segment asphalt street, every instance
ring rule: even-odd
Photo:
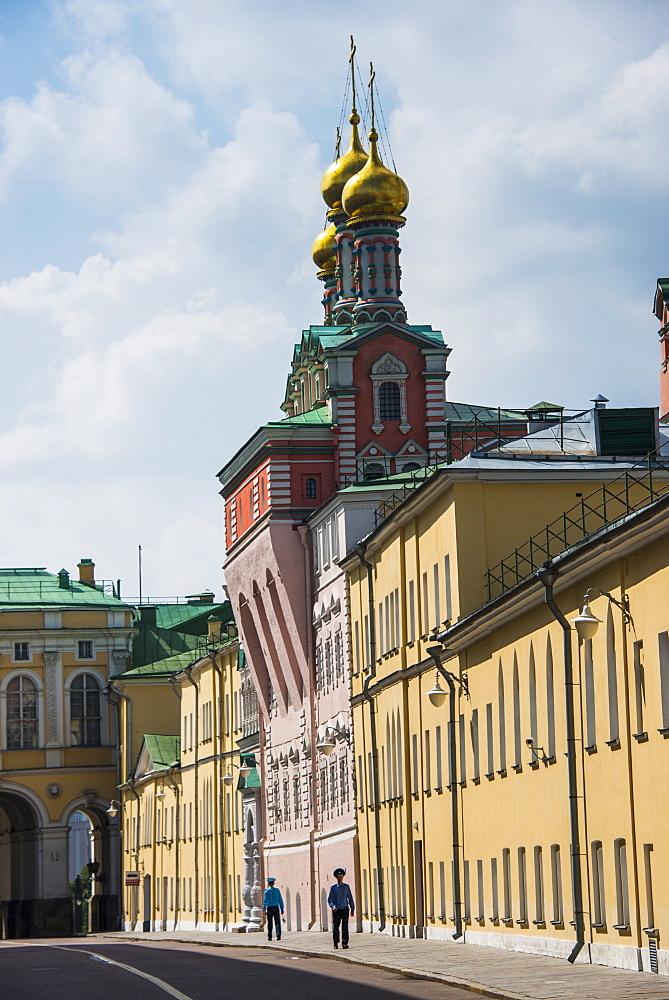
[[[297,957],[284,950],[269,951],[251,948],[231,954],[224,949],[211,949],[172,942],[168,944],[102,944],[98,940],[70,939],[3,942],[0,946],[0,997],[15,1000],[77,1000],[83,996],[93,996],[98,1000],[203,1000],[298,1000],[311,997],[321,1000],[384,1000],[387,996],[432,1000],[471,1000],[472,993],[440,983],[410,979],[389,971],[318,958]]]

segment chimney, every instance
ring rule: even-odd
[[[221,628],[222,622],[220,617],[212,613],[207,619],[208,629],[208,637],[209,641],[220,641],[221,637]]]
[[[95,585],[95,565],[90,558],[82,558],[78,564],[79,576],[79,582],[92,587]]]
[[[70,579],[69,572],[63,568],[58,573],[59,589],[70,589]]]

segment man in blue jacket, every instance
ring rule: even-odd
[[[349,909],[352,916],[354,912],[354,902],[350,886],[343,881],[346,871],[342,868],[336,868],[333,873],[337,881],[331,886],[328,897],[328,904],[333,912],[333,938],[334,948],[338,949],[341,924],[341,932],[342,948],[348,949],[349,934],[348,929]]]
[[[273,924],[275,925],[277,941],[281,940],[281,917],[284,913],[284,904],[282,895],[279,889],[275,887],[275,878],[267,877],[268,887],[264,892],[263,901],[263,910],[267,917],[268,940],[272,941],[272,932]]]

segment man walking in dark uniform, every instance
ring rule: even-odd
[[[281,940],[281,917],[284,913],[284,904],[282,895],[279,889],[275,887],[275,878],[267,877],[268,887],[264,892],[263,901],[263,910],[267,916],[267,922],[268,940],[272,941],[272,932],[273,924],[275,925],[277,941]]]
[[[342,947],[348,950],[349,934],[348,929],[349,909],[352,916],[354,912],[354,902],[350,886],[342,881],[346,873],[344,868],[337,868],[333,873],[337,881],[331,886],[328,897],[328,904],[333,912],[333,938],[334,948],[338,949],[341,924],[341,933]]]

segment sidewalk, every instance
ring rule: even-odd
[[[290,951],[295,954],[352,962],[401,973],[412,977],[447,983],[487,997],[509,1000],[628,1000],[635,998],[669,999],[669,977],[585,964],[571,965],[565,960],[467,944],[398,938],[380,934],[352,934],[348,951],[333,951],[330,934],[308,932],[284,933],[282,941],[269,943],[264,933],[246,935],[227,932],[112,932],[90,936],[99,940],[132,941],[176,941],[207,946],[242,948],[251,947]]]

